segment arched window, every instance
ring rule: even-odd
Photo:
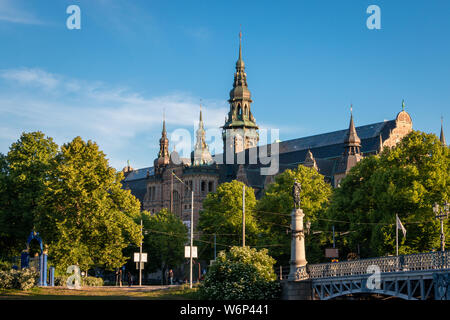
[[[238,118],[241,119],[242,119],[242,109],[240,105],[238,105]]]

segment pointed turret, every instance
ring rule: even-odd
[[[169,145],[169,141],[167,137],[166,127],[165,120],[165,114],[163,118],[163,123],[162,134],[160,140],[160,149],[158,154],[158,158],[154,161],[155,172],[159,173],[162,171],[157,169],[163,167],[170,163]]]
[[[351,116],[349,128],[345,141],[344,140],[346,147],[346,154],[352,155],[356,154],[360,154],[361,141],[357,134],[353,118],[352,107],[351,109]]]
[[[384,149],[383,145],[383,141],[381,133],[379,135],[379,143],[378,154],[382,153]]]
[[[336,171],[335,180],[336,186],[342,178],[344,176],[349,172],[351,168],[355,166],[362,158],[361,151],[361,140],[358,135],[355,127],[353,118],[352,107],[351,110],[351,116],[349,128],[348,132],[344,141],[344,152],[338,164]]]
[[[441,117],[441,126],[440,141],[443,146],[446,146],[446,142],[444,133],[443,124],[443,117]]]
[[[206,139],[203,121],[202,116],[202,109],[200,104],[199,126],[196,132],[196,143],[192,155],[191,159],[191,163],[195,166],[207,164],[211,164],[213,162],[211,154],[210,154],[208,145],[206,143]]]

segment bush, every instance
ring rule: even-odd
[[[13,264],[11,262],[5,261],[0,261],[0,270],[4,271],[8,271],[12,269]]]
[[[84,277],[82,278],[82,282],[83,286],[103,286],[103,280],[102,278],[98,278],[90,276],[86,277]]]
[[[13,274],[9,271],[6,271],[0,270],[0,288],[3,289],[12,289],[14,285],[14,278]]]
[[[201,299],[214,300],[260,300],[275,299],[279,298],[281,292],[281,288],[274,272],[273,267],[276,261],[267,254],[267,248],[260,251],[246,247],[232,247],[229,252],[220,252],[215,263],[211,267],[206,276],[204,282],[199,285],[199,296]]]
[[[104,284],[103,279],[101,278],[93,277],[89,276],[87,277],[81,277],[81,285],[84,286],[103,286]],[[62,276],[56,276],[55,279],[55,286],[67,286],[67,279],[68,279],[70,275],[64,276],[66,275]]]
[[[29,290],[34,287],[37,283],[39,275],[35,270],[25,268],[27,269],[18,270],[0,271],[0,288],[5,289]]]

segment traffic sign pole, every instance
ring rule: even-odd
[[[141,241],[140,245],[139,260],[139,286],[142,286],[142,246],[143,228],[143,222],[141,218]]]
[[[194,198],[194,193],[192,189],[191,191],[191,216],[190,235],[190,287],[192,290],[192,282],[193,264],[193,254],[192,250],[193,244],[193,216]]]

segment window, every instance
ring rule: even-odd
[[[206,192],[206,182],[205,181],[201,181],[201,192],[204,193]]]
[[[208,184],[208,192],[214,192],[213,187],[214,189],[214,182],[212,181],[211,180]]]

